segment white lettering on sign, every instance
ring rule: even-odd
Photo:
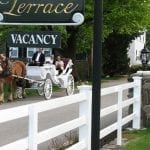
[[[22,34],[24,35],[18,34],[11,34],[11,39],[13,44],[36,44],[34,45],[41,44],[46,44],[44,45],[54,44],[52,45],[56,44],[56,42],[58,35],[41,34],[35,34],[37,35],[31,34]]]

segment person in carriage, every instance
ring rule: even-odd
[[[38,51],[33,54],[32,59],[32,63],[28,64],[31,66],[43,66],[43,65],[45,62],[45,56],[43,52],[43,48],[39,48]]]
[[[62,60],[60,55],[59,54],[56,58],[55,65],[56,67],[56,71],[57,69],[60,75],[63,71],[64,69],[64,64],[63,60]]]

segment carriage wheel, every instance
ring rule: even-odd
[[[40,83],[39,82],[38,87],[37,91],[38,89],[38,94],[41,96],[45,95],[44,94],[44,83]]]
[[[44,95],[46,100],[47,98],[47,100],[51,98],[52,92],[52,83],[50,79],[46,79],[44,85]]]
[[[74,77],[71,75],[69,75],[68,78],[68,84],[66,90],[67,95],[72,95],[74,92]]]
[[[23,92],[21,87],[17,87],[16,93],[17,97],[17,98],[22,99],[23,98],[22,93]]]

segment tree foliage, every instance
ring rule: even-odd
[[[94,7],[93,0],[88,0],[87,2],[86,0],[85,7],[85,12],[84,17],[85,15],[85,20],[83,24],[83,25],[80,26],[79,29],[78,35],[76,43],[76,51],[77,53],[88,52],[92,49],[93,37],[93,22],[94,24],[93,15],[94,15],[93,13],[94,9],[93,11]]]
[[[126,55],[123,51],[127,49],[128,45],[126,44],[122,47],[122,43],[129,43],[129,39],[130,40],[136,35],[139,31],[143,31],[145,29],[150,28],[150,0],[103,0],[103,35],[104,51],[103,49],[104,57],[103,62],[107,64],[110,64],[106,61],[110,61],[108,58],[115,56],[117,54],[111,53],[113,49],[107,45],[109,45],[108,40],[110,43],[110,38],[113,42],[117,39],[117,45],[113,45],[119,47],[117,48],[119,49],[115,48],[117,53],[119,52]],[[0,42],[2,43],[6,41],[9,31],[20,30],[27,31],[31,30],[32,31],[45,30],[50,31],[48,30],[53,30],[60,31],[61,33],[62,45],[62,49],[64,49],[66,55],[70,57],[74,58],[76,53],[87,52],[89,53],[91,51],[93,43],[93,27],[94,19],[93,21],[94,16],[93,11],[94,13],[94,1],[92,0],[86,0],[85,3],[85,20],[83,24],[79,26],[23,26],[0,26]],[[127,38],[118,41],[117,37],[119,36],[125,37]],[[115,38],[112,38],[113,34]],[[124,42],[125,39],[128,41]],[[107,68],[106,66],[105,64],[105,68]],[[99,40],[101,39],[96,39]]]
[[[147,1],[141,0],[123,0],[125,1],[117,0],[109,0],[104,1],[104,33],[103,31],[104,37],[104,41],[103,48],[104,46],[103,55],[103,64],[104,74],[115,75],[113,74],[120,73],[127,73],[128,63],[127,48],[129,44],[133,38],[139,35],[139,31],[143,31],[144,30],[150,26],[150,19],[149,21],[150,13],[150,1],[148,0]]]
[[[116,74],[126,74],[128,72],[129,66],[129,58],[127,56],[127,48],[130,42],[134,36],[130,36],[129,34],[117,34],[114,32],[109,35],[105,41],[103,45],[103,71],[104,75],[108,75],[112,76]]]
[[[112,33],[114,32],[120,34],[128,34],[132,36],[133,35],[138,32],[150,27],[150,0],[104,0],[103,11],[103,36],[104,40]],[[92,45],[91,43],[93,38],[93,22],[94,24],[93,17],[93,0],[88,0],[87,2],[86,0],[85,15],[85,21],[83,25],[80,28],[79,34],[77,42],[77,51],[79,51],[79,52],[91,49]]]
[[[106,39],[109,35],[109,34],[113,32],[121,34],[127,34],[131,35],[139,31],[150,27],[150,0],[103,0],[104,5],[103,12],[103,37]],[[75,49],[77,52],[88,51],[92,48],[93,30],[93,23],[94,1],[92,0],[87,0],[89,1],[85,1],[85,22],[81,25],[77,27],[72,27],[67,30],[68,27],[60,26],[54,26],[53,29],[56,30],[60,31],[62,34],[62,46],[66,48],[67,50],[67,41],[70,37],[72,32],[76,38]],[[31,31],[38,30],[49,30],[49,27],[45,26],[44,27],[38,26],[0,26],[0,37],[1,41],[2,41],[6,40],[7,35],[9,31],[14,30],[33,30]],[[76,31],[76,33],[73,32]]]
[[[106,37],[111,33],[115,31],[116,33],[123,34],[127,34],[131,35],[144,29],[150,27],[150,19],[149,21],[150,13],[150,0],[105,0],[104,3],[104,36]]]

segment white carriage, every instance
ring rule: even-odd
[[[58,74],[58,72],[56,69],[55,65],[50,63],[51,62],[46,63],[42,66],[31,66],[27,64],[26,66],[27,72],[26,78],[25,79],[32,83],[32,88],[36,88],[38,91],[39,95],[44,96],[46,100],[51,98],[53,85],[57,85],[61,88],[65,88],[66,90],[67,95],[70,95],[74,93],[74,78],[71,73],[72,73],[72,66],[73,64],[71,59],[69,59],[67,63],[65,68],[61,74]]]

